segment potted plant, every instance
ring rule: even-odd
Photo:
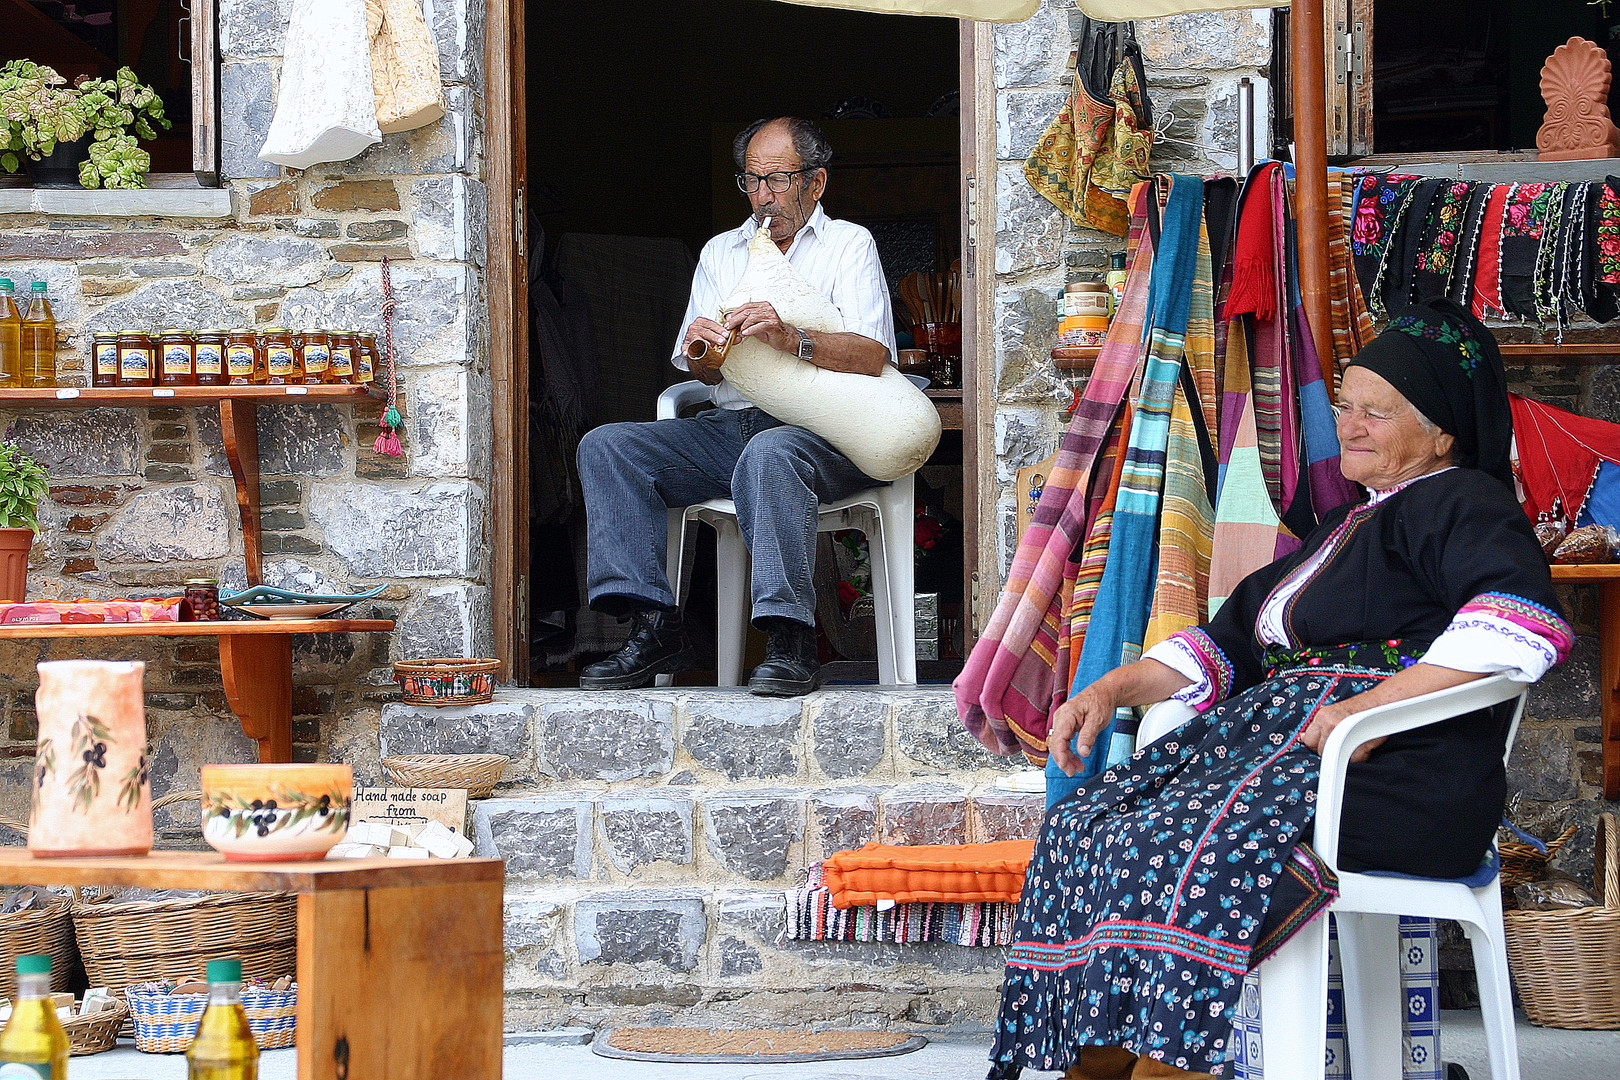
[[[145,177],[150,168],[150,156],[139,147],[134,136],[156,139],[158,126],[170,128],[160,97],[126,66],[110,79],[80,77],[71,88],[54,69],[25,60],[12,60],[0,66],[0,170],[15,174],[30,159],[36,185],[44,187],[137,188],[146,186]]]
[[[0,601],[22,601],[25,597],[27,565],[32,542],[38,530],[37,514],[39,502],[49,490],[47,470],[14,443],[0,443]]]

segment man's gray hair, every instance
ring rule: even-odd
[[[744,169],[747,149],[753,137],[762,129],[771,124],[780,122],[788,128],[796,152],[804,169],[821,169],[827,167],[832,156],[831,147],[819,126],[811,121],[795,117],[776,117],[757,120],[740,132],[733,141],[733,156],[738,170]]]

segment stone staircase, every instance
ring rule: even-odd
[[[548,690],[501,691],[493,704],[465,707],[386,706],[380,736],[382,753],[503,753],[512,759],[496,797],[475,802],[470,826],[480,854],[506,859],[507,1027],[671,1023],[723,1026],[821,1023],[968,1030],[989,1025],[1001,979],[1002,950],[935,943],[901,945],[787,940],[785,891],[827,854],[873,841],[922,844],[976,842],[1033,836],[1044,812],[1044,796],[1001,791],[993,783],[1023,762],[991,756],[961,728],[949,687],[827,689],[800,699],[766,699],[731,689],[681,688],[612,693]]]

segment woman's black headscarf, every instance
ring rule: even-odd
[[[1512,420],[1502,359],[1493,336],[1470,312],[1447,298],[1404,307],[1393,312],[1389,327],[1349,361],[1346,366],[1362,365],[1385,379],[1420,412],[1456,440],[1453,455],[1456,464],[1479,469],[1513,487],[1509,456],[1512,433]]]

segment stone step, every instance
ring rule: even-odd
[[[682,688],[620,692],[526,689],[500,691],[490,705],[432,708],[391,703],[383,709],[379,739],[381,754],[502,753],[512,758],[501,784],[509,791],[545,790],[559,785],[615,788],[675,784],[900,782],[943,775],[965,785],[981,784],[1024,766],[1021,758],[999,758],[985,750],[960,724],[951,689],[933,686],[901,689],[835,688],[792,699],[759,698],[742,689]]]

